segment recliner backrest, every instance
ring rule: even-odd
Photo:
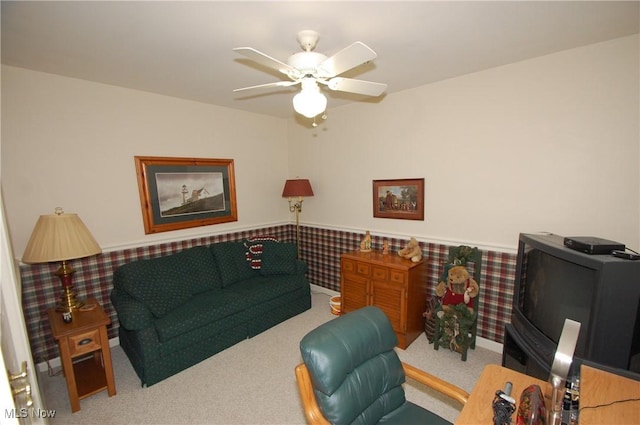
[[[303,360],[307,367],[312,380],[316,399],[326,419],[333,424],[367,424],[376,423],[385,415],[401,406],[405,401],[405,394],[402,385],[405,381],[405,376],[401,362],[393,348],[397,345],[397,338],[386,315],[377,307],[369,306],[349,313],[322,325],[305,336],[299,344]]]

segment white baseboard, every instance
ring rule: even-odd
[[[503,349],[503,344],[481,337],[477,337],[476,344],[479,347],[498,353],[502,353]],[[38,363],[37,367],[40,372],[46,372],[49,367],[54,368],[61,367],[60,357],[49,360],[48,365],[47,362]],[[340,296],[339,292],[323,287],[314,284],[310,284],[312,292],[319,293],[323,293],[329,296]],[[112,347],[119,346],[119,338],[116,337],[109,340],[109,346]]]
[[[503,344],[484,338],[477,336],[476,339],[476,344],[477,346],[497,353],[502,354],[503,350]]]
[[[476,337],[476,346],[501,354],[503,351],[503,344],[481,337]],[[317,285],[311,284],[311,288],[312,292],[319,293],[323,293],[330,296],[338,296],[341,294],[339,292],[326,288]]]
[[[339,296],[340,294],[341,293],[324,287],[322,287],[314,284],[310,284],[311,290],[313,294],[313,292],[318,293],[323,293],[330,296]]]

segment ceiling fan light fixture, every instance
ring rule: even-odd
[[[325,111],[327,103],[327,99],[320,91],[319,87],[314,79],[305,79],[302,83],[302,91],[294,96],[293,101],[294,110],[298,113],[308,118],[312,118]]]
[[[285,74],[292,81],[279,81],[236,89],[235,92],[252,89],[259,89],[273,87],[288,87],[294,85],[301,84],[301,91],[293,97],[293,105],[296,112],[308,118],[314,118],[322,114],[322,119],[326,119],[325,111],[327,104],[327,99],[320,89],[319,84],[328,86],[331,90],[370,96],[380,96],[386,89],[387,85],[373,82],[343,77],[338,76],[376,58],[377,54],[369,47],[360,41],[355,42],[339,51],[330,57],[313,51],[319,39],[318,33],[311,30],[305,30],[298,33],[297,39],[303,51],[291,55],[285,63],[251,47],[238,47],[233,50],[262,65]]]

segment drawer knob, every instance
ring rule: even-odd
[[[77,344],[81,346],[86,345],[92,342],[92,339],[90,338],[86,338],[81,340]]]

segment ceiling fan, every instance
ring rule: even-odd
[[[276,87],[286,87],[301,84],[301,91],[293,97],[294,110],[306,117],[312,118],[325,111],[327,99],[321,92],[319,84],[324,85],[332,90],[360,94],[370,96],[380,96],[386,89],[386,84],[341,77],[339,75],[351,69],[375,59],[377,55],[373,50],[361,42],[357,41],[330,57],[314,51],[319,38],[318,32],[310,30],[303,30],[298,33],[297,40],[303,51],[290,56],[285,63],[278,60],[250,47],[238,47],[233,50],[256,62],[285,74],[291,81],[281,81],[236,89],[234,91],[240,91]]]

